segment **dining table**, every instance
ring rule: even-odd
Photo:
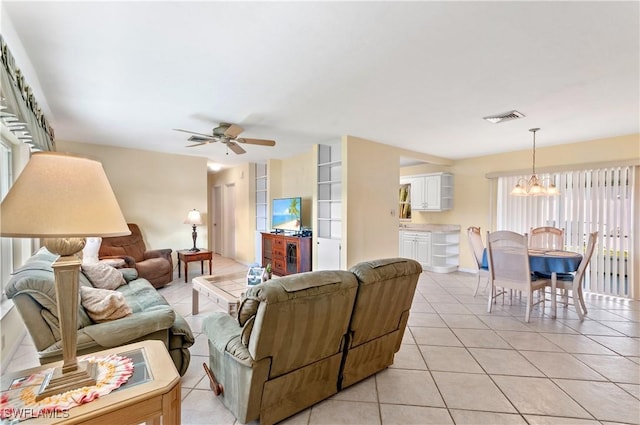
[[[533,248],[529,248],[528,253],[529,257],[530,271],[539,275],[548,276],[551,280],[552,295],[551,299],[552,305],[552,318],[556,318],[557,308],[556,296],[557,274],[566,274],[576,272],[583,258],[582,254],[573,251]],[[482,259],[482,267],[488,269],[488,264],[487,251],[485,247]],[[582,291],[574,287],[573,292],[574,297],[582,297]],[[575,309],[581,308],[578,302],[575,302]],[[579,285],[581,282],[574,282],[574,285]],[[583,315],[578,312],[579,316]]]

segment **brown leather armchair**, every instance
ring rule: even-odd
[[[147,250],[140,230],[137,224],[127,223],[132,235],[117,237],[106,237],[102,239],[99,254],[99,259],[114,258],[121,258],[125,260],[127,267],[135,268],[138,272],[139,277],[146,279],[156,288],[162,287],[173,280],[173,276],[172,249],[165,249]]]

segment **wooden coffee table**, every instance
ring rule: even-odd
[[[196,277],[192,279],[193,292],[192,295],[192,315],[198,314],[199,308],[199,294],[206,296],[213,302],[218,304],[226,310],[228,314],[233,316],[237,315],[240,301],[247,289],[246,280],[247,271],[242,271],[226,274]]]

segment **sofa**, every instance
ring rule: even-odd
[[[127,267],[136,269],[139,276],[149,281],[155,288],[159,288],[169,283],[173,280],[173,272],[172,249],[161,249],[147,250],[141,231],[138,225],[133,223],[127,223],[131,234],[126,236],[112,237],[106,237],[102,239],[98,255],[100,259],[117,258],[124,259]]]
[[[85,307],[84,293],[96,287],[89,278],[83,264],[83,271],[79,274],[81,299],[78,312],[77,351],[79,355],[86,354],[147,339],[163,341],[179,373],[183,375],[186,371],[190,361],[189,347],[194,344],[194,337],[188,324],[183,317],[176,313],[163,297],[147,280],[139,277],[136,269],[128,268],[106,270],[121,276],[123,284],[111,292],[118,300],[124,300],[129,314],[113,320],[105,319],[97,321],[95,311],[89,311]],[[58,323],[58,314],[52,264],[58,257],[42,247],[38,252],[28,259],[24,265],[15,271],[6,286],[6,294],[15,304],[37,349],[40,363],[44,364],[62,359],[62,347]]]
[[[348,271],[319,271],[302,273],[274,279],[249,288],[242,301],[236,319],[224,313],[214,313],[203,320],[203,330],[209,342],[209,364],[203,365],[209,376],[211,388],[240,422],[245,423],[258,419],[262,425],[280,421],[391,365],[395,354],[399,350],[417,283],[422,267],[416,261],[403,258],[389,258],[357,264]]]

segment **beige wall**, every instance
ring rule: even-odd
[[[226,189],[232,184],[235,188],[235,239],[236,250],[234,258],[238,261],[246,264],[250,264],[256,261],[255,254],[256,246],[260,240],[256,234],[255,219],[255,164],[249,163],[216,172],[211,172],[208,177],[209,197],[209,204],[212,210],[212,193],[214,186],[222,187],[222,194],[223,210],[226,197]],[[267,198],[269,202],[275,198],[298,196],[302,197],[302,222],[304,226],[311,226],[311,206],[313,187],[313,174],[315,170],[313,160],[313,153],[310,152],[281,160],[268,160],[267,165]],[[220,228],[222,240],[229,235],[224,234],[226,226],[223,224],[215,228]],[[213,246],[213,240],[215,229],[210,234],[210,245]]]
[[[189,248],[193,245],[190,226],[183,223],[189,211],[195,208],[201,212],[205,221],[207,216],[207,159],[200,157],[168,154],[149,151],[83,143],[68,142],[57,140],[57,148],[58,152],[67,152],[94,158],[101,161],[126,220],[140,226],[148,249],[170,248],[174,250],[174,266],[175,268],[176,250]],[[198,230],[198,246],[207,248],[207,226],[199,226]]]
[[[313,149],[307,153],[298,155],[282,160],[274,160],[269,162],[269,180],[272,190],[271,195],[268,199],[300,196],[302,199],[302,203],[301,207],[302,211],[301,221],[303,226],[309,227],[313,227],[312,216],[313,191],[315,183],[316,164]]]
[[[398,186],[400,154],[398,148],[351,136],[344,136],[343,140],[342,153],[343,175],[343,246],[341,262],[348,268],[362,261],[378,258],[397,257],[399,253],[398,238]]]
[[[239,166],[208,174],[208,204],[211,211],[213,211],[215,201],[212,196],[214,188],[218,187],[221,192],[221,202],[220,209],[222,213],[215,227],[211,221],[214,217],[209,217],[209,224],[212,231],[209,237],[209,245],[214,249],[214,242],[215,232],[220,232],[221,245],[216,251],[227,257],[234,258],[238,261],[247,264],[254,263],[255,215],[255,165],[248,163]],[[229,246],[224,244],[225,239],[234,239],[235,253],[227,252]],[[229,201],[233,190],[234,205]],[[234,226],[227,223],[230,219],[234,221]],[[225,219],[231,212],[233,212],[233,217]]]

